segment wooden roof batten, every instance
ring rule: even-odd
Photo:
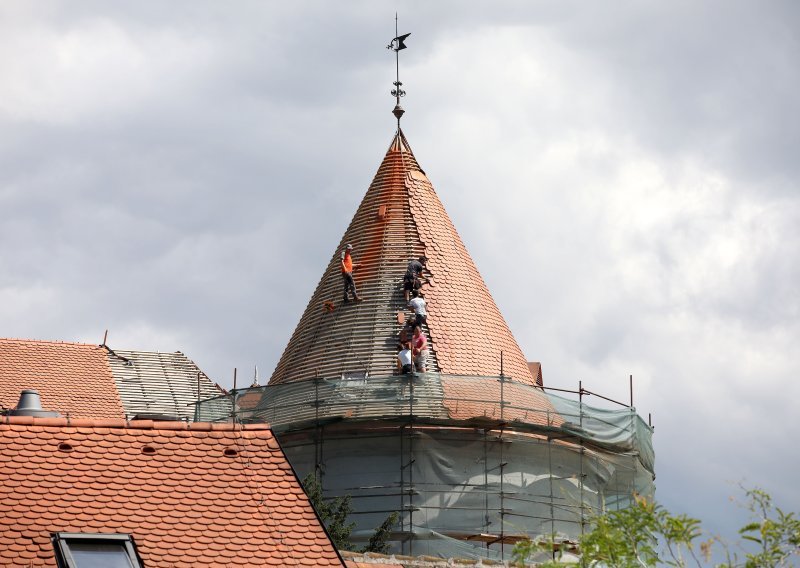
[[[270,380],[271,384],[294,382],[316,377],[339,377],[351,372],[385,376],[392,373],[396,362],[399,311],[410,313],[403,296],[402,279],[409,261],[423,255],[428,258],[423,289],[428,306],[427,333],[430,351],[428,370],[441,373],[495,376],[502,370],[506,376],[530,384],[536,382],[521,351],[431,183],[417,161],[400,124],[368,189],[333,254]],[[354,261],[363,265],[353,273],[361,302],[342,303],[343,287],[340,265],[341,253],[347,243],[352,244]]]

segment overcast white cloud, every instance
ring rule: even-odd
[[[0,335],[98,343],[107,327],[114,347],[184,351],[221,384],[230,385],[233,367],[271,372],[391,139],[393,60],[383,47],[392,36],[394,10],[400,10],[401,31],[413,32],[403,57],[404,129],[525,353],[542,364],[547,385],[571,388],[583,379],[585,387],[627,400],[627,375],[634,374],[639,412],[654,414],[659,499],[670,507],[706,519],[709,529],[730,534],[744,516],[727,502],[738,481],[762,485],[789,509],[800,510],[796,473],[800,460],[789,436],[797,430],[800,317],[800,98],[800,5],[790,2],[396,3],[2,2],[0,13]]]

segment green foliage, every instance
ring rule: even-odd
[[[339,550],[352,550],[353,546],[349,539],[356,523],[347,521],[352,511],[351,495],[347,495],[328,501],[324,501],[322,487],[319,481],[313,473],[309,473],[301,482],[312,505],[325,526],[335,547]],[[391,534],[391,529],[397,522],[399,518],[399,513],[393,511],[374,532],[365,548],[360,552],[373,552],[385,554],[389,549],[388,540]]]
[[[673,515],[654,502],[637,496],[632,506],[621,510],[609,512],[594,519],[594,528],[581,539],[581,565],[589,567],[602,565],[621,568],[662,565],[682,567],[686,565],[685,552],[699,564],[694,552],[694,542],[701,534],[699,520],[682,515]],[[659,554],[659,538],[666,550],[664,554]]]
[[[531,559],[535,552],[546,552],[552,556],[555,560],[537,564],[538,568],[549,568],[563,566],[560,562],[562,555],[561,549],[555,542],[555,536],[548,537],[541,536],[533,540],[528,539],[517,542],[512,549],[512,560],[515,566],[524,567]]]
[[[619,568],[662,566],[678,567],[711,565],[711,549],[717,538],[700,541],[702,534],[699,520],[683,515],[673,515],[658,504],[637,496],[631,507],[616,511],[611,511],[593,518],[593,529],[584,535],[580,542],[580,566],[586,568],[598,567]],[[749,501],[748,507],[755,517],[754,521],[741,528],[739,532],[743,540],[759,545],[758,551],[746,553],[744,564],[726,549],[727,561],[716,568],[771,568],[790,565],[792,555],[800,555],[800,522],[795,513],[787,513],[772,504],[771,497],[761,489],[746,490]],[[555,546],[552,538],[545,542],[541,540],[518,542],[513,549],[513,559],[517,566],[524,566],[535,552],[542,550],[553,551]],[[559,560],[538,566],[568,566]],[[701,558],[696,555],[699,549]]]
[[[750,500],[749,509],[757,519],[740,529],[739,533],[743,539],[755,543],[759,548],[758,552],[746,554],[745,568],[770,568],[778,566],[786,566],[791,555],[800,553],[800,520],[792,513],[787,513],[777,507],[773,506],[771,496],[762,490],[756,488],[745,492]]]
[[[323,500],[322,486],[313,473],[309,473],[301,482],[310,501],[322,521],[325,525],[335,547],[340,550],[351,550],[350,536],[355,523],[347,523],[347,519],[352,511],[351,497],[349,495],[328,501]]]
[[[683,515],[673,515],[655,502],[636,496],[631,507],[595,516],[592,520],[592,530],[584,535],[580,542],[580,567],[635,568],[658,566],[686,567],[688,562],[699,567],[710,565],[711,547],[719,539],[713,538],[698,542],[702,534],[699,520]],[[800,555],[800,518],[793,512],[788,513],[773,505],[771,496],[758,488],[745,491],[749,500],[748,507],[755,519],[740,529],[739,533],[744,541],[757,545],[757,551],[745,553],[744,564],[727,550],[727,561],[716,568],[772,568],[789,565],[792,556]],[[349,538],[356,523],[347,521],[352,511],[350,495],[324,501],[321,484],[312,473],[301,481],[310,501],[325,525],[334,545],[341,550],[353,549]],[[516,566],[525,566],[536,552],[547,552],[556,559],[537,566],[547,568],[569,565],[561,562],[561,553],[553,537],[541,537],[534,540],[524,540],[516,543],[511,554]],[[363,552],[387,553],[389,549],[388,540],[400,514],[395,512],[390,515],[373,534]],[[696,555],[696,547],[700,551],[703,561]]]
[[[516,566],[524,566],[525,564],[538,549],[538,543],[534,540],[526,539],[516,543],[512,550],[512,559]]]
[[[397,522],[399,518],[399,512],[394,512],[390,514],[376,530],[371,537],[367,545],[361,552],[373,552],[383,554],[387,554],[389,551],[388,539],[391,534],[391,529]]]

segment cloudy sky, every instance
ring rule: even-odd
[[[658,498],[671,509],[703,518],[709,530],[729,534],[747,517],[728,497],[740,497],[737,482],[764,487],[787,509],[800,510],[797,446],[800,354],[800,4],[789,2],[300,2],[36,2],[4,0],[0,5],[0,336],[100,343],[107,328],[111,347],[185,352],[217,381],[230,387],[234,367],[268,377],[393,137],[393,56],[384,47],[394,35],[394,11],[400,11],[400,32],[413,32],[402,60],[404,130],[529,360],[541,360],[547,386],[584,387],[627,401],[629,374],[635,376],[635,406],[655,423]]]

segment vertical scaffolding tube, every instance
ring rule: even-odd
[[[579,444],[580,448],[579,455],[580,464],[579,469],[579,490],[580,510],[580,533],[583,537],[585,525],[584,496],[584,461],[585,451],[583,439],[579,437]],[[583,404],[582,400],[584,392],[582,386],[582,381],[579,381],[579,423],[581,430],[583,427]]]
[[[413,472],[415,459],[414,454],[414,432],[413,428],[414,418],[414,384],[416,375],[412,374],[411,378],[410,397],[410,401],[409,405],[410,409],[409,422],[409,463],[409,525],[411,536],[409,551],[413,557],[414,533],[413,514],[414,510],[413,501],[414,484],[413,477]]]
[[[504,489],[504,470],[505,466],[504,457],[504,443],[503,439],[504,429],[504,425],[501,423],[499,441],[500,447],[500,469],[499,467],[500,475],[500,530],[501,558],[504,558],[504,524],[505,514]]]
[[[402,532],[406,531],[405,500],[405,463],[404,440],[403,431],[404,427],[401,427],[401,435],[399,436],[400,448],[400,495],[401,527]],[[405,555],[405,549],[406,539],[401,540],[401,552]]]
[[[550,505],[551,543],[554,543],[555,537],[555,511],[554,502],[553,479],[552,452],[552,440],[550,436],[548,436],[547,441],[548,466],[549,474],[549,491]],[[551,550],[552,559],[555,563],[556,558],[554,545]]]
[[[319,417],[320,408],[319,389],[319,378],[318,376],[314,378],[315,397],[314,395],[315,419],[315,478],[322,486],[322,469],[321,465],[322,461],[321,436],[322,435]]]
[[[503,372],[503,353],[501,350],[500,355],[501,368],[500,369],[500,420],[501,420],[499,441],[500,447],[500,515],[501,526],[500,529],[501,558],[504,558],[504,521],[506,512],[505,509],[504,482],[505,472],[504,451],[504,443],[503,439],[504,429],[504,409],[505,405],[504,390],[505,378]]]
[[[483,432],[484,434],[484,454],[483,458],[484,466],[484,512],[485,516],[484,525],[484,531],[488,534],[490,530],[489,495],[488,466],[488,429],[484,428]],[[486,545],[488,549],[488,543]]]
[[[633,398],[633,379],[632,375],[633,374],[629,375],[629,379],[630,399],[630,407],[632,408],[634,407]]]

